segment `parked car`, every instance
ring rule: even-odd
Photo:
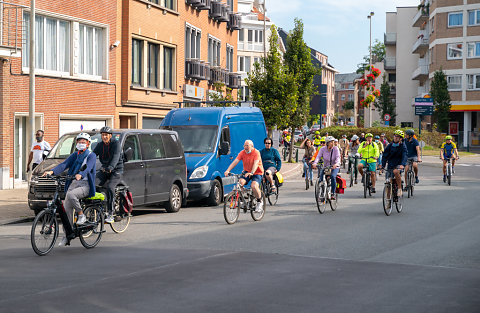
[[[122,185],[127,185],[132,193],[135,206],[160,203],[170,212],[177,212],[180,208],[179,202],[184,203],[188,194],[186,174],[186,166],[184,152],[177,133],[172,131],[162,130],[154,130],[118,129],[113,131],[113,137],[120,141],[124,154],[124,171]],[[79,132],[72,132],[64,135],[59,139],[45,160],[36,167],[32,174],[29,186],[28,201],[30,208],[37,213],[45,207],[47,200],[51,199],[55,190],[55,181],[49,178],[39,176],[44,172],[53,168],[65,160],[75,149],[75,139]],[[101,140],[101,134],[97,130],[87,131],[92,136],[91,151]],[[102,166],[97,158],[97,171]],[[177,199],[180,194],[182,199]],[[65,194],[61,194],[62,200]]]
[[[189,199],[195,200],[206,199],[209,205],[219,205],[223,200],[223,196],[233,189],[235,182],[234,177],[224,177],[224,172],[242,149],[245,140],[249,139],[253,141],[255,148],[260,149],[264,147],[263,141],[267,135],[263,115],[260,109],[249,107],[198,107],[194,108],[186,108],[174,109],[167,114],[161,125],[162,128],[176,131],[181,139],[186,158],[189,195]],[[241,163],[230,172],[240,174],[243,168]]]
[[[294,133],[294,138],[295,142],[302,141],[304,137],[303,138],[303,134],[302,131],[298,130],[295,130]]]

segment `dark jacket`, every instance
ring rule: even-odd
[[[102,141],[98,143],[93,152],[98,156],[103,168],[108,171],[112,171],[120,174],[123,173],[124,166],[123,161],[123,157],[121,149],[121,145],[119,141],[111,138],[110,143],[107,145]]]
[[[68,168],[68,175],[74,175],[79,174],[83,177],[87,177],[89,185],[89,197],[93,197],[96,191],[95,188],[96,163],[96,155],[92,152],[88,155],[86,159],[86,163],[87,167],[84,171],[79,171],[78,173],[74,173],[72,168],[77,158],[79,152],[76,151],[70,155],[66,160],[57,166],[52,170],[55,175],[59,175]],[[71,180],[65,182],[65,191],[67,191],[71,183]]]
[[[281,167],[281,158],[279,153],[277,149],[273,148],[268,149],[264,148],[264,149],[260,150],[260,152],[264,169],[266,170],[270,167],[275,167],[277,171],[280,171]]]
[[[388,160],[388,169],[394,169],[398,166],[401,165],[405,166],[407,162],[407,148],[405,144],[403,142],[396,147],[393,146],[393,142],[389,144],[388,144],[383,154],[382,161],[382,167],[386,168],[385,167]]]

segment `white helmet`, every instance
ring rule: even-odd
[[[331,141],[334,141],[336,139],[332,136],[327,136],[325,140],[326,144],[327,143]]]
[[[359,137],[357,135],[353,135],[351,139],[353,141],[357,140]]]
[[[87,133],[82,132],[77,135],[76,140],[77,142],[80,139],[84,139],[88,141],[89,142],[91,142],[91,136]]]

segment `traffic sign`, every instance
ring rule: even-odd
[[[425,141],[421,140],[420,142],[419,140],[419,144],[420,148],[424,149],[422,148],[424,148],[426,144]]]
[[[415,115],[421,115],[419,116],[428,115],[433,115],[433,105],[416,105],[415,108]]]
[[[386,121],[390,121],[391,117],[389,114],[385,114],[384,116],[384,120]]]
[[[433,98],[415,98],[415,105],[433,105]]]

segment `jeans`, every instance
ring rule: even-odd
[[[313,181],[313,173],[312,166],[308,161],[308,160],[303,159],[303,166],[304,172],[306,176],[306,178],[308,174],[308,178],[312,181]]]
[[[332,189],[331,193],[332,195],[335,194],[336,188],[336,177],[340,169],[338,168],[331,170],[331,177],[330,175],[331,183],[331,189]],[[324,177],[324,169],[321,169],[319,176],[320,177],[320,181],[323,181]]]
[[[382,162],[383,153],[381,153],[380,152],[379,157],[377,161],[377,164],[380,164],[381,166]]]
[[[354,163],[354,170],[353,168],[355,175],[355,179],[357,179],[358,173],[358,164],[359,160],[360,159],[349,156],[349,160],[348,167],[350,169],[351,164]]]
[[[111,173],[106,173],[102,171],[99,171],[96,176],[96,184],[105,188],[107,195],[107,210],[109,214],[112,214],[114,211],[115,187],[119,184],[122,179],[122,174],[116,173],[117,172]]]

